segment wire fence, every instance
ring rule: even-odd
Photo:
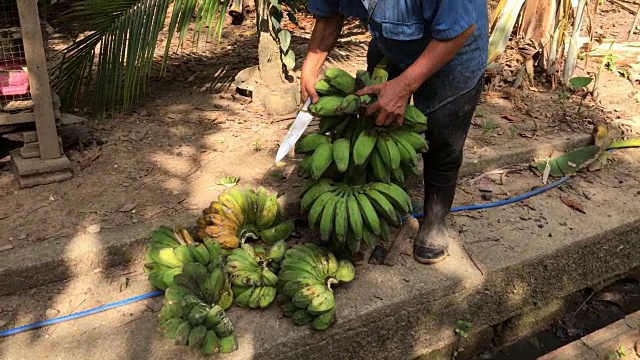
[[[15,112],[29,109],[33,106],[29,89],[29,82],[22,36],[20,28],[20,22],[17,4],[17,0],[0,0],[0,111],[5,112]]]

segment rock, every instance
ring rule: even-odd
[[[264,106],[267,113],[271,115],[280,116],[291,114],[296,112],[298,107],[298,103],[299,91],[297,86],[286,85],[288,86],[280,87],[264,94],[264,98],[262,100]]]
[[[12,244],[8,244],[0,247],[0,252],[7,251],[13,249],[14,246]]]
[[[86,228],[87,232],[91,234],[95,234],[100,232],[101,230],[101,229],[100,225],[96,224],[92,225],[91,225]]]
[[[60,314],[60,310],[50,308],[46,310],[45,315],[48,319],[53,318]]]
[[[133,203],[129,203],[122,206],[118,211],[121,212],[129,212],[135,209],[137,205],[138,204]]]

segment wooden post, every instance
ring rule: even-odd
[[[62,155],[58,140],[51,92],[48,74],[43,41],[37,4],[37,0],[16,0],[17,2],[23,42],[28,70],[31,96],[33,101],[33,108],[35,115],[37,133],[41,159],[46,160],[58,158]]]

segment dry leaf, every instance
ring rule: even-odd
[[[484,192],[493,192],[492,183],[492,182],[489,178],[485,177],[478,182],[478,183],[477,187],[479,191]]]
[[[567,206],[575,210],[584,214],[586,214],[585,210],[583,205],[573,200],[560,196],[560,200]]]
[[[521,118],[516,116],[510,115],[501,115],[502,118],[505,119],[511,123],[522,122],[524,122],[525,121]]]

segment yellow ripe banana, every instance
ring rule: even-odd
[[[215,237],[218,241],[223,249],[232,249],[236,248],[240,246],[240,239],[234,234],[230,235],[224,235]]]
[[[245,214],[244,210],[243,205],[237,202],[234,197],[233,197],[227,192],[223,192],[223,193],[219,195],[218,200],[220,203],[232,211],[233,213],[238,214]],[[232,188],[233,189],[237,190],[238,189]]]

